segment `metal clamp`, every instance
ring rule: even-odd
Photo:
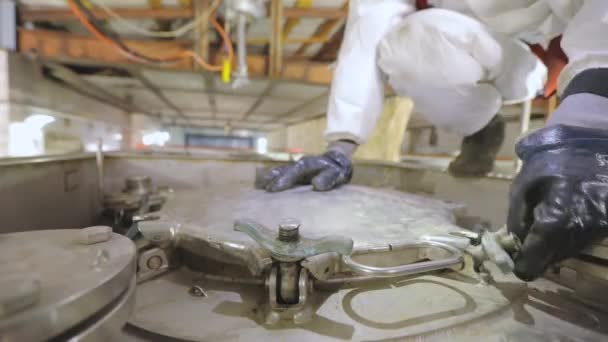
[[[351,253],[353,248],[353,239],[339,236],[329,236],[318,239],[305,238],[299,234],[300,222],[294,219],[285,219],[279,226],[278,232],[273,231],[256,222],[249,220],[237,220],[234,225],[234,229],[248,235],[264,249],[270,253],[273,263],[266,283],[269,293],[269,302],[264,311],[264,323],[274,325],[280,320],[290,320],[297,324],[304,324],[312,319],[312,302],[308,299],[312,293],[312,285],[307,268],[301,264],[308,258],[331,253],[340,255],[347,255]]]
[[[409,241],[395,245],[391,245],[363,250],[355,250],[352,255],[344,255],[342,259],[343,263],[356,273],[362,275],[377,277],[396,277],[451,268],[462,264],[464,260],[462,250],[447,244],[433,241]],[[443,253],[447,252],[448,256],[436,259],[427,254],[426,258],[432,260],[387,267],[380,267],[362,264],[353,260],[353,256],[364,254],[367,255],[379,253],[383,253],[409,249],[419,249],[422,248],[429,248],[438,249]]]
[[[279,270],[276,265],[271,270],[266,280],[266,286],[269,296],[269,301],[265,310],[262,311],[264,315],[263,320],[266,325],[275,325],[281,320],[292,320],[294,324],[299,325],[307,323],[312,319],[313,313],[312,301],[310,300],[313,290],[313,285],[308,273],[305,269],[300,269],[295,286],[297,286],[297,296],[294,302],[290,304],[280,303],[281,299],[279,295],[280,291],[280,285],[281,280],[279,276]]]
[[[353,240],[342,236],[328,236],[318,239],[311,239],[300,236],[299,231],[300,224],[297,220],[289,219],[280,224],[278,232],[273,231],[258,223],[251,220],[237,220],[234,225],[234,229],[248,235],[262,247],[271,252],[273,258],[277,260],[286,262],[297,261],[313,256],[326,253],[335,252],[343,255],[347,255],[351,253],[353,248]]]
[[[470,255],[473,259],[474,265],[474,269],[477,273],[482,271],[482,266],[485,261],[490,261],[496,265],[505,274],[512,272],[514,267],[514,263],[511,257],[521,249],[521,243],[518,238],[507,230],[506,226],[503,227],[494,233],[486,230],[478,233],[467,231],[450,232],[451,236],[428,236],[424,239],[432,241],[445,243],[455,247]]]

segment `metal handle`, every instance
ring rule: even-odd
[[[464,259],[462,251],[455,247],[443,243],[432,241],[412,241],[398,244],[399,245],[390,245],[385,248],[377,248],[365,251],[368,253],[383,253],[401,249],[429,247],[434,248],[438,248],[448,252],[450,255],[442,259],[419,262],[390,267],[379,267],[361,264],[353,260],[352,256],[363,254],[361,251],[356,251],[351,255],[344,255],[342,260],[344,264],[357,274],[378,277],[396,277],[433,271],[450,268],[462,264]]]

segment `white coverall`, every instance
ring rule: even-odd
[[[560,77],[560,91],[578,73],[588,68],[608,67],[608,0],[445,0],[429,1],[435,7],[417,12],[413,0],[351,0],[345,34],[333,79],[328,107],[328,124],[325,136],[329,142],[343,139],[352,140],[359,144],[364,143],[371,133],[382,110],[384,95],[384,81],[388,82],[398,95],[412,98],[417,112],[424,114],[434,125],[465,136],[471,135],[485,126],[499,110],[503,103],[514,103],[534,98],[544,85],[547,69],[522,41],[546,45],[554,37],[563,34],[562,47],[571,61]]]

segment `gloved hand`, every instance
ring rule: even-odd
[[[516,152],[523,161],[523,167],[511,187],[507,228],[521,240],[522,248],[514,257],[515,266],[514,273],[523,280],[530,281],[542,275],[551,264],[576,255],[594,240],[608,236],[608,130],[595,129],[562,125],[557,125],[542,129],[522,139],[516,146]]]
[[[297,185],[303,185],[312,184],[315,191],[327,191],[347,183],[351,180],[353,172],[353,167],[350,158],[345,154],[336,150],[330,150],[322,155],[316,156],[305,157],[294,163],[287,165],[281,166],[265,171],[261,177],[256,180],[256,188],[263,189],[272,192],[282,191],[293,187]]]

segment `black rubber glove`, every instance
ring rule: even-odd
[[[516,146],[516,152],[523,161],[523,168],[511,186],[510,203],[507,224],[508,230],[518,236],[522,243],[522,249],[514,256],[516,276],[528,282],[542,275],[551,264],[576,255],[594,240],[608,235],[608,130],[604,130],[562,125],[557,125],[542,129],[522,139]]]
[[[353,167],[350,158],[339,151],[331,150],[319,156],[315,156],[305,157],[294,163],[287,165],[281,166],[265,171],[263,175],[256,181],[256,188],[264,189],[271,192],[276,192],[285,190],[293,187],[297,185],[303,185],[312,184],[315,191],[327,191],[347,183],[351,180],[353,172]]]

